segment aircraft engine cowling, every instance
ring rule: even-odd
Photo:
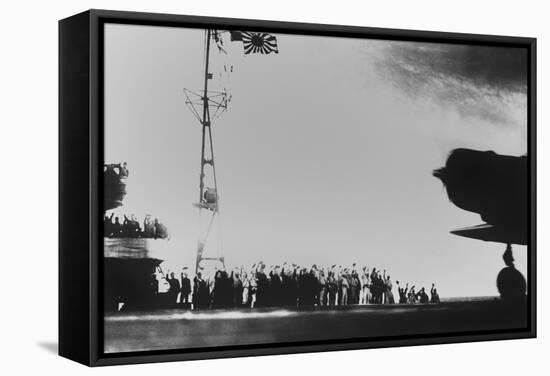
[[[527,157],[500,155],[492,151],[480,151],[468,149],[455,149],[450,154],[444,167],[434,171],[433,175],[441,180],[446,188],[449,200],[462,209],[480,214],[481,218],[489,224],[514,231],[521,231],[527,238],[528,192]]]

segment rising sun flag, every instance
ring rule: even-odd
[[[269,54],[273,52],[278,54],[278,47],[276,37],[270,34],[261,32],[245,32],[231,31],[231,41],[243,41],[244,54],[247,55],[252,53]]]

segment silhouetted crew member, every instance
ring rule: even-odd
[[[285,262],[283,265],[281,272],[281,286],[282,306],[295,306],[296,304],[294,285],[293,277],[291,273],[291,270]]]
[[[327,278],[326,279],[324,270],[320,270],[318,278],[317,277],[318,283],[319,288],[318,286],[319,304],[320,306],[324,306],[328,304],[327,297],[328,293]]]
[[[168,237],[169,236],[167,227],[158,220],[158,218],[155,218],[153,226],[154,230],[154,235],[152,236],[156,239],[159,238],[163,239]]]
[[[243,293],[244,289],[243,285],[243,281],[241,280],[240,273],[232,271],[231,275],[232,285],[232,303],[233,307],[239,308],[242,306],[243,298]]]
[[[212,295],[212,308],[230,308],[233,303],[233,281],[230,277],[225,270],[218,270],[215,274],[214,285],[214,289]]]
[[[363,267],[363,271],[361,275],[361,288],[362,290],[361,295],[362,293],[361,302],[362,304],[366,304],[370,303],[371,298],[370,289],[370,276],[369,271],[370,270],[365,267]]]
[[[223,290],[222,300],[223,308],[229,308],[233,307],[234,298],[233,293],[233,281],[232,274],[229,274],[227,271],[223,270],[222,273],[223,278],[222,282]],[[242,288],[241,293],[242,295]]]
[[[105,237],[109,237],[112,236],[112,230],[113,224],[112,220],[113,220],[114,213],[110,213],[112,214],[109,216],[105,215],[104,220],[104,235]]]
[[[157,218],[155,218],[153,222],[153,235],[154,239],[156,239],[160,237],[160,233],[161,229],[160,228],[160,224]]]
[[[191,292],[191,283],[190,279],[189,279],[186,271],[185,271],[181,273],[181,288],[180,303],[188,303],[189,301],[189,295]],[[188,268],[184,268],[184,270],[186,269]]]
[[[373,269],[370,276],[370,283],[371,283],[370,287],[370,291],[372,296],[371,300],[373,301],[371,302],[376,304],[381,302],[379,298],[380,298],[380,294],[379,296],[380,291],[378,279],[378,273],[375,267]]]
[[[358,275],[356,271],[352,271],[350,278],[350,294],[349,301],[350,299],[350,304],[359,304],[360,291],[361,287],[361,282]]]
[[[111,228],[111,236],[116,237],[120,236],[122,231],[122,226],[119,221],[119,217],[115,217],[115,220]]]
[[[339,266],[336,272],[335,271],[335,276],[337,283],[337,288],[338,286],[336,305],[340,306],[341,304],[342,306],[342,266]]]
[[[267,277],[264,271],[265,265],[261,264],[257,270],[256,273],[257,288],[256,291],[256,307],[264,307],[268,306],[269,282]]]
[[[433,303],[439,303],[440,301],[440,299],[436,288],[435,287],[435,283],[434,285],[433,283],[430,291],[431,297],[430,302]]]
[[[127,168],[127,163],[125,162],[123,162],[122,165],[119,165],[119,176],[122,177],[128,177],[129,173],[129,170]]]
[[[419,298],[420,303],[424,304],[429,303],[429,298],[426,292],[424,287],[422,287],[420,291],[417,294],[417,298]]]
[[[317,296],[317,291],[318,285],[317,280],[315,276],[315,265],[309,271],[305,270],[303,277],[303,291],[304,295],[303,304],[305,306],[312,306],[315,304]]]
[[[399,303],[402,304],[406,304],[407,302],[408,284],[409,283],[407,283],[405,288],[400,287],[399,282],[400,281],[396,281],[397,287],[398,285]]]
[[[249,277],[247,272],[244,272],[243,276],[242,277],[242,283],[243,289],[241,305],[245,307],[246,307],[250,308],[251,304],[250,305],[251,295],[251,286],[250,277]]]
[[[143,232],[142,236],[147,237],[149,238],[154,236],[154,224],[150,214],[147,214],[144,219],[143,228]]]
[[[342,295],[341,300],[341,305],[347,305],[349,296],[348,297],[349,287],[349,282],[347,273],[347,269],[343,271],[345,272],[341,276],[341,280],[340,282],[341,286],[340,290]]]
[[[328,289],[328,305],[333,306],[336,304],[336,298],[338,291],[338,282],[335,277],[333,271],[331,271],[330,273],[329,271],[329,276],[327,281]]]
[[[125,236],[132,237],[137,237],[141,234],[141,229],[139,223],[136,219],[135,215],[132,214],[129,219],[125,214],[124,217],[124,221],[122,225],[122,231]]]
[[[386,304],[394,304],[395,302],[393,293],[392,288],[393,290],[393,286],[389,275],[388,275],[385,280],[386,294]]]
[[[302,268],[299,272],[296,279],[297,283],[297,299],[298,303],[297,303],[300,307],[305,305],[307,300],[307,288],[306,273],[306,269]]]
[[[174,273],[172,271],[167,279],[169,286],[168,294],[170,295],[170,302],[173,303],[177,303],[177,298],[179,293],[181,289],[179,281],[175,277]]]
[[[417,295],[415,290],[415,286],[413,285],[410,289],[408,295],[408,303],[409,303],[413,304],[417,302]]]
[[[247,307],[248,306],[252,308],[256,307],[257,291],[257,284],[256,275],[254,271],[254,265],[251,269],[250,273],[248,275],[248,281],[250,285],[247,303]]]
[[[282,306],[283,301],[282,296],[282,281],[279,275],[279,266],[276,266],[271,274],[269,290],[271,299],[271,306]]]
[[[130,232],[130,221],[128,217],[125,214],[123,215],[124,219],[121,229],[124,236],[128,236]]]
[[[202,273],[198,272],[194,278],[193,297],[192,296],[193,302],[193,308],[198,309],[207,308],[209,303],[209,290],[207,282],[202,278]]]

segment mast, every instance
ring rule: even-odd
[[[199,201],[195,205],[199,210],[199,219],[205,210],[211,216],[207,228],[203,236],[199,235],[197,250],[195,273],[198,273],[201,260],[213,260],[220,261],[224,264],[224,257],[202,257],[206,247],[206,242],[213,226],[215,217],[219,212],[219,205],[217,183],[214,159],[213,140],[211,128],[212,119],[210,113],[210,106],[213,105],[218,108],[225,105],[225,99],[224,95],[220,104],[209,95],[208,85],[209,81],[214,76],[209,72],[210,58],[211,42],[213,30],[207,28],[206,33],[205,50],[204,85],[199,101],[194,101],[189,98],[189,93],[196,95],[192,92],[187,93],[187,99],[186,103],[195,111],[194,104],[202,104],[202,113],[199,119],[202,128],[201,143],[201,162],[199,192]],[[213,187],[206,187],[205,180],[208,166],[210,166],[213,179]],[[215,98],[219,97],[220,93],[214,93]]]
[[[203,110],[202,113],[202,136],[201,159],[200,187],[199,203],[202,202],[204,191],[204,179],[205,155],[206,129],[210,127],[209,109],[208,96],[208,83],[210,52],[210,38],[211,32],[209,28],[206,32],[205,61],[204,80],[204,87],[202,101]]]
[[[225,269],[225,259],[221,254],[217,257],[203,257],[203,253],[206,249],[206,242],[213,226],[215,217],[219,214],[219,199],[215,166],[212,131],[212,121],[218,117],[221,113],[227,110],[228,104],[231,100],[231,96],[228,97],[226,88],[221,91],[209,91],[209,81],[214,76],[209,72],[211,45],[213,39],[220,52],[227,53],[223,47],[222,33],[231,33],[231,41],[236,33],[236,40],[242,40],[245,55],[251,53],[259,53],[264,54],[279,53],[275,36],[266,33],[232,32],[206,29],[205,33],[204,86],[199,92],[184,88],[185,102],[200,123],[202,128],[201,145],[201,158],[199,200],[194,206],[199,209],[199,222],[203,211],[209,212],[210,218],[203,237],[199,233],[196,262],[196,273],[198,273],[201,260],[213,260],[220,261]],[[205,184],[205,177],[209,171],[212,175],[212,186],[208,187]],[[234,70],[231,65],[231,72]],[[213,107],[213,112],[209,111]]]
[[[199,201],[193,205],[199,209],[199,222],[203,211],[211,216],[203,236],[199,232],[196,261],[196,273],[198,273],[201,260],[213,260],[221,262],[225,269],[225,260],[221,254],[217,257],[203,257],[203,253],[206,249],[206,243],[214,223],[215,218],[219,213],[219,199],[213,147],[212,122],[222,113],[227,110],[228,104],[231,100],[231,94],[228,97],[226,87],[221,91],[209,91],[209,80],[213,78],[213,74],[209,72],[211,47],[213,39],[220,52],[227,53],[223,47],[222,33],[230,33],[232,42],[236,33],[236,40],[242,40],[245,55],[251,53],[259,53],[266,54],[279,53],[275,36],[265,33],[233,32],[205,29],[205,36],[204,81],[202,90],[195,91],[183,88],[186,98],[185,102],[201,125],[201,160],[199,194]],[[208,187],[205,184],[205,177],[209,171],[212,176],[212,186]],[[229,71],[233,71],[233,65]],[[210,112],[212,106],[213,112]]]

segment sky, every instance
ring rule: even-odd
[[[276,34],[280,54],[244,56],[242,42],[230,42],[228,34],[224,38],[225,55],[214,46],[211,55],[213,79],[209,83],[213,90],[226,90],[232,97],[229,107],[212,125],[221,215],[207,244],[205,255],[224,255],[228,266],[250,265],[261,260],[268,265],[281,265],[284,261],[307,265],[357,265],[386,269],[393,280],[428,287],[435,282],[442,297],[497,295],[496,276],[503,265],[504,244],[484,242],[451,235],[450,230],[482,223],[479,215],[461,210],[449,201],[442,183],[431,175],[433,170],[443,166],[451,150],[462,147],[520,156],[527,153],[526,51],[518,49]],[[165,270],[179,271],[184,266],[194,267],[199,232],[203,225],[193,204],[199,195],[201,126],[185,103],[184,88],[201,90],[204,65],[204,30],[169,27],[106,24],[105,29],[105,163],[127,162],[130,173],[124,206],[115,210],[116,214],[154,215],[167,225],[171,236],[158,251]],[[514,245],[516,267],[526,276],[527,247]]]

